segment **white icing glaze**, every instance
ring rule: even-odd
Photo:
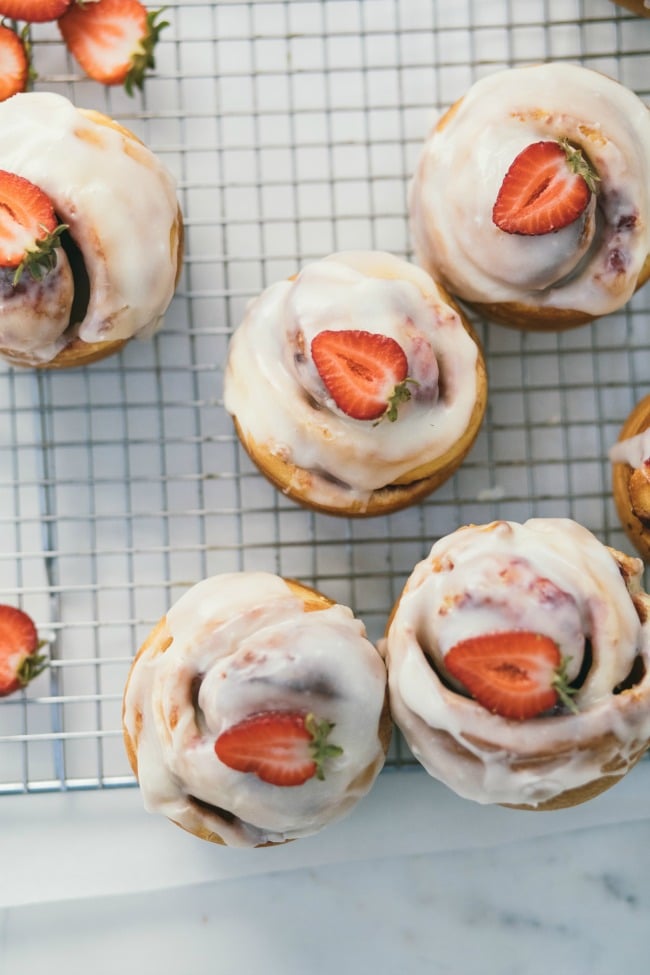
[[[650,462],[650,428],[632,437],[619,441],[610,448],[609,453],[609,458],[612,463],[625,463],[634,468],[642,468]]]
[[[194,586],[168,611],[167,626],[173,642],[164,653],[155,654],[151,648],[140,655],[131,673],[125,694],[124,725],[137,743],[138,778],[147,809],[163,813],[182,825],[196,821],[197,812],[188,795],[228,811],[236,820],[199,810],[202,823],[222,836],[229,845],[246,846],[309,835],[345,814],[369,789],[385,760],[377,733],[384,700],[386,678],[383,660],[365,636],[364,626],[347,607],[339,605],[305,613],[302,601],[281,578],[263,572],[217,575]],[[324,782],[314,778],[297,787],[277,787],[225,766],[217,757],[213,745],[222,731],[256,712],[276,709],[311,712],[335,724],[329,740],[343,748],[342,756],[327,761]],[[137,713],[142,713],[142,729],[136,734]],[[198,699],[193,703],[193,681],[198,683]]]
[[[552,63],[497,72],[476,82],[447,121],[428,137],[408,193],[412,231],[420,262],[453,292],[466,300],[481,302],[520,302],[537,307],[550,306],[600,315],[616,310],[630,298],[650,248],[650,112],[633,92],[600,73],[572,64]],[[555,233],[532,238],[503,232],[492,222],[492,209],[504,177],[514,158],[530,143],[564,138],[583,148],[600,176],[596,219],[588,218],[586,229],[581,219]]]
[[[615,736],[603,752],[621,759],[620,775],[643,743],[650,739],[650,625],[641,623],[630,593],[640,591],[641,560],[629,559],[625,565],[633,572],[628,588],[613,553],[584,528],[568,519],[532,519],[522,525],[508,521],[463,528],[435,543],[428,557],[416,566],[406,585],[385,640],[392,714],[413,752],[428,771],[463,796],[481,803],[537,804],[599,778],[606,757],[588,746],[606,734]],[[443,683],[445,654],[457,641],[477,634],[524,629],[550,636],[568,658],[571,678],[579,672],[588,639],[592,656],[589,670],[575,698],[579,713],[553,713],[525,721],[511,721],[492,713],[470,698]],[[642,657],[647,672],[633,690],[615,694],[613,690],[628,676],[638,654]],[[525,759],[550,755],[545,765]],[[463,750],[462,755],[448,745],[450,741]]]
[[[0,104],[0,125],[3,135],[0,147],[0,168],[19,174],[41,188],[53,202],[60,220],[69,225],[71,234],[83,254],[90,281],[90,299],[85,319],[75,331],[85,342],[112,341],[151,334],[160,324],[174,292],[177,257],[171,246],[172,229],[177,219],[178,205],[173,177],[147,147],[116,130],[86,117],[64,97],[53,93],[29,93],[17,95]],[[34,311],[23,318],[23,336],[12,344],[13,330],[0,321],[0,345],[17,349],[28,348],[39,360],[49,361],[71,338],[61,330],[53,337],[54,326],[44,323],[44,316]]]
[[[351,497],[364,498],[417,467],[445,454],[466,430],[477,397],[477,347],[456,312],[443,301],[434,282],[425,272],[392,255],[379,252],[346,252],[306,265],[295,280],[278,281],[251,303],[231,342],[224,384],[224,403],[246,436],[306,471],[323,472],[344,484],[340,486],[315,478],[313,501],[346,505]],[[328,396],[311,358],[311,341],[322,330],[357,330],[385,334],[399,342],[408,359],[408,377],[417,381],[411,401],[400,406],[397,421],[376,423],[352,419],[339,410]],[[437,395],[439,381],[444,395]]]

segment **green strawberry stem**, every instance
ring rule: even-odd
[[[591,163],[580,148],[574,146],[565,138],[558,141],[566,155],[569,167],[572,172],[583,177],[590,191],[594,194],[597,190],[597,185],[600,181],[600,177]]]
[[[397,384],[388,400],[388,405],[385,411],[377,421],[372,426],[377,426],[384,419],[394,422],[397,420],[399,407],[402,403],[408,402],[411,399],[412,395],[409,385],[417,386],[420,384],[415,380],[407,377],[401,382]]]
[[[319,721],[313,713],[308,713],[305,718],[305,727],[312,737],[310,748],[316,768],[315,776],[321,781],[325,778],[323,766],[326,760],[340,755],[344,752],[340,746],[329,743],[327,739],[335,725],[325,720]]]
[[[573,698],[577,692],[576,688],[571,687],[568,679],[567,670],[571,657],[564,656],[561,660],[560,664],[555,673],[552,683],[552,685],[561,703],[574,714],[578,714],[578,708]]]
[[[155,68],[154,50],[159,40],[162,30],[169,26],[169,21],[157,21],[167,7],[162,7],[147,13],[147,29],[145,35],[141,40],[139,49],[132,59],[132,65],[125,79],[124,86],[126,93],[130,96],[134,96],[134,87],[142,91],[147,70]]]
[[[40,239],[35,241],[33,249],[27,250],[23,259],[16,269],[12,281],[13,288],[17,286],[25,270],[29,271],[34,280],[40,280],[56,266],[57,259],[56,250],[61,244],[61,236],[68,228],[68,224],[60,224],[50,233]]]
[[[30,683],[36,677],[48,666],[49,661],[46,655],[30,654],[24,659],[19,668],[17,674],[18,679],[23,687]]]

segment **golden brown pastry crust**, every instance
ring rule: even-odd
[[[644,5],[643,0],[611,0],[616,4],[624,7],[639,16],[650,17],[650,8]]]
[[[22,353],[0,347],[0,356],[14,366],[44,370],[58,370],[85,366],[118,353],[131,339],[125,339],[87,343],[77,336],[61,350],[52,360],[44,362],[35,359],[27,353]],[[179,206],[177,213],[177,218],[170,235],[170,253],[174,255],[176,264],[175,285],[178,284],[183,264],[184,248],[184,226],[182,214]],[[118,131],[135,146],[144,145],[140,139],[128,129],[105,114],[92,109],[78,109],[82,114],[97,124],[107,126]]]
[[[314,475],[279,456],[243,433],[235,416],[232,420],[241,443],[252,460],[269,481],[285,495],[308,509],[325,513],[353,517],[367,517],[389,514],[409,506],[425,498],[445,482],[458,468],[472,447],[481,427],[486,408],[488,387],[486,367],[479,339],[461,309],[438,285],[443,300],[457,311],[466,330],[475,341],[478,353],[476,368],[476,400],[467,427],[452,448],[439,457],[410,471],[389,484],[374,491],[368,500],[352,499],[344,506],[315,503],[311,497]]]
[[[634,503],[636,491],[634,479],[635,473],[632,467],[625,463],[615,463],[612,467],[612,485],[613,495],[618,515],[625,533],[644,560],[650,563],[650,524],[646,525],[635,513],[634,506],[638,508]],[[640,434],[650,427],[650,394],[636,405],[629,415],[622,427],[618,439],[622,441]]]
[[[482,316],[503,325],[522,331],[563,331],[592,322],[598,317],[576,309],[557,308],[549,306],[541,307],[520,302],[485,302],[467,301],[463,299],[466,304]],[[462,97],[448,109],[437,122],[434,131],[439,131],[445,127],[462,104]],[[636,283],[635,291],[642,287],[650,278],[650,253],[646,258]],[[435,279],[436,269],[426,263],[425,255],[421,255],[423,266]],[[634,0],[628,0],[625,5],[632,9],[642,7],[643,0],[638,0],[635,6]],[[594,132],[593,137],[598,139],[598,133]],[[650,11],[646,10],[645,15],[650,15]]]
[[[125,687],[124,700],[130,679],[138,660],[145,651],[153,650],[154,655],[163,654],[173,642],[167,626],[166,615],[156,624],[139,649],[131,665]],[[324,610],[334,605],[333,601],[318,591],[296,580],[285,578],[285,582],[296,596],[302,599],[305,612],[315,612]],[[130,736],[125,723],[123,706],[122,717],[122,729],[125,748],[128,760],[134,775],[138,779],[138,764],[137,759],[138,741],[137,732],[141,726],[141,714],[139,722],[136,717],[136,738]],[[393,727],[388,704],[388,696],[387,691],[379,722],[378,737],[385,755],[388,751]],[[172,819],[171,822],[201,839],[220,845],[226,845],[225,840],[216,832],[208,829],[199,817],[191,828]],[[294,841],[289,839],[280,843],[266,842],[257,846],[275,846]]]

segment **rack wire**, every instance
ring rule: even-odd
[[[181,2],[169,2],[155,72],[136,99],[86,80],[67,55],[54,24],[33,26],[36,88],[61,92],[80,106],[103,109],[143,138],[176,175],[186,227],[187,250],[183,274],[163,330],[151,341],[130,343],[120,355],[81,370],[53,374],[0,367],[0,591],[3,601],[23,606],[51,638],[51,666],[30,687],[0,702],[0,793],[119,787],[133,785],[121,742],[121,696],[131,657],[154,622],[189,585],[214,572],[263,569],[298,578],[353,608],[376,640],[407,575],[437,537],[465,523],[544,516],[573,516],[606,543],[629,550],[613,509],[607,453],[628,411],[650,388],[649,290],[639,292],[625,309],[590,326],[559,334],[522,334],[474,319],[489,363],[490,399],[485,423],[472,453],[455,477],[424,502],[401,513],[367,520],[348,520],[305,512],[274,490],[254,469],[239,446],[221,400],[226,345],[250,297],[308,261],[340,249],[381,248],[412,259],[405,206],[406,188],[423,140],[433,121],[479,77],[503,67],[549,59],[577,61],[617,78],[648,100],[650,25],[607,0],[287,0],[279,2]],[[414,762],[398,735],[389,757],[389,768]]]

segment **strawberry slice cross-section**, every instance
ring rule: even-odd
[[[23,611],[13,606],[0,604],[0,697],[7,696],[25,686],[46,667],[46,659],[37,653],[40,645],[36,628],[31,618]]]
[[[72,3],[57,23],[67,48],[89,77],[107,86],[123,84],[128,94],[132,95],[135,88],[142,89],[147,70],[155,67],[154,50],[159,40],[162,29],[169,26],[168,22],[158,20],[164,8],[150,11],[138,0],[95,0],[91,3]]]
[[[484,634],[463,640],[453,646],[445,655],[444,664],[449,673],[461,682],[475,700],[488,710],[505,718],[520,720],[531,718],[551,709],[561,702],[570,710],[575,711],[575,705],[571,698],[574,691],[568,684],[566,676],[566,659],[562,657],[558,645],[548,636],[528,631],[506,631]]]
[[[319,721],[313,714],[293,711],[270,710],[253,714],[222,732],[215,742],[215,754],[226,766],[241,772],[252,773],[266,783],[282,787],[300,786],[312,778],[325,779],[325,762],[343,753],[341,747],[330,743],[328,739],[334,725],[324,720]]]
[[[21,20],[30,23],[40,23],[57,20],[65,11],[73,0],[0,0],[0,15],[14,20]]]
[[[29,80],[30,60],[27,47],[22,37],[8,26],[3,24],[0,27],[0,101],[3,101],[18,93],[25,91]]]
[[[539,141],[528,146],[515,157],[502,182],[492,213],[493,222],[506,233],[527,236],[545,235],[562,229],[577,220],[587,208],[598,181],[598,176],[581,151],[565,141]]]
[[[66,229],[66,225],[57,225],[57,218],[51,201],[43,191],[25,178],[0,169],[0,267],[16,269],[14,285],[26,267],[34,278],[39,278],[56,265],[56,248],[60,243],[60,235]]]
[[[385,416],[393,422],[397,417],[398,404],[410,399],[407,357],[399,343],[389,336],[361,330],[325,330],[318,333],[311,342],[311,355],[322,382],[338,408],[352,418],[362,420],[377,420]]]

